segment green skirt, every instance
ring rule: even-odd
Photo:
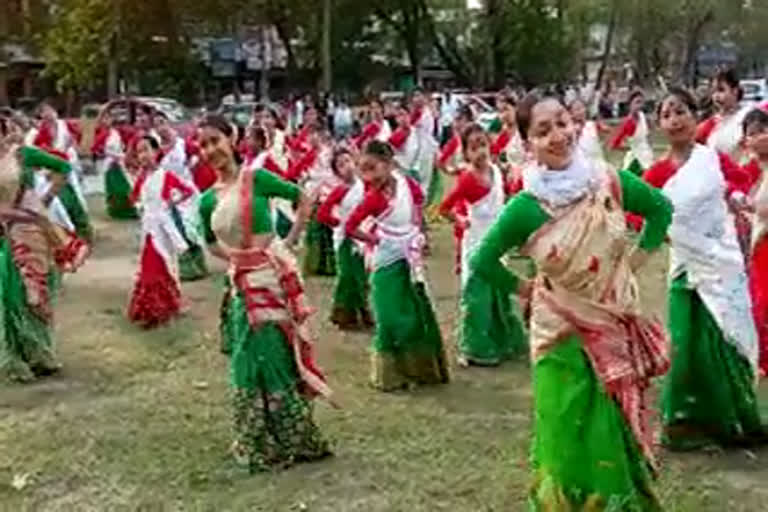
[[[75,228],[75,232],[78,237],[90,243],[93,239],[93,231],[88,214],[71,184],[66,183],[59,192],[58,196]]]
[[[671,283],[669,294],[669,323],[672,342],[672,366],[664,382],[661,401],[662,417],[664,428],[663,443],[671,449],[685,450],[698,448],[713,443],[726,445],[761,440],[764,434],[755,393],[755,376],[749,363],[725,338],[721,330],[696,291],[687,287],[687,276],[683,275]]]
[[[231,293],[232,287],[228,276],[224,275],[224,291],[219,311],[219,321],[220,349],[221,353],[228,356],[232,351],[232,345],[234,336],[233,333],[236,327],[231,323],[230,318]]]
[[[240,293],[232,298],[228,308],[230,326],[237,326],[230,332],[231,340],[230,378],[233,391],[234,421],[234,435],[233,452],[237,461],[252,472],[267,471],[274,467],[285,467],[297,462],[316,460],[330,455],[330,446],[321,434],[313,419],[313,403],[298,391],[299,379],[292,350],[278,325],[270,322],[255,330],[249,324],[243,297]]]
[[[60,367],[54,356],[51,326],[45,319],[40,316],[27,305],[25,284],[14,262],[8,241],[3,238],[0,243],[0,314],[2,321],[0,328],[0,375],[16,381],[31,381],[38,375],[45,375],[57,371]],[[56,273],[50,272],[49,277],[50,300],[53,305],[56,287]]]
[[[444,189],[444,183],[442,173],[439,169],[434,169],[427,189],[426,206],[438,205],[442,200]]]
[[[293,223],[283,212],[278,209],[276,217],[275,229],[279,237],[285,239],[290,232],[293,227]]]
[[[189,247],[190,248],[179,256],[179,279],[184,282],[199,280],[208,276],[208,271],[204,252],[201,246],[195,243],[191,238],[188,233],[180,211],[178,207],[174,206],[170,209],[174,224],[179,231]]]
[[[363,256],[355,250],[355,243],[346,237],[339,248],[336,255],[337,270],[337,277],[331,321],[340,328],[345,329],[365,328],[373,325],[368,306],[368,280]]]
[[[651,488],[652,476],[638,445],[623,417],[620,406],[607,394],[594,372],[577,336],[570,336],[537,361],[533,369],[534,415],[532,454],[534,480],[529,497],[529,507],[532,512],[597,511],[647,512],[661,511],[661,507]]]
[[[333,234],[331,228],[319,222],[316,217],[316,207],[309,221],[307,227],[305,242],[305,253],[303,265],[304,274],[308,276],[334,276],[336,273],[336,267],[334,250],[333,245]]]
[[[190,248],[179,256],[179,274],[180,280],[185,282],[199,280],[204,278],[208,275],[208,271],[204,252],[201,246],[192,244]]]
[[[406,388],[414,384],[436,384],[449,382],[449,375],[442,338],[433,308],[423,284],[413,284],[408,263],[403,259],[374,272],[371,277],[372,289],[372,301],[376,326],[372,347],[372,385],[380,390],[389,391]]]
[[[471,364],[490,366],[499,364],[503,361],[527,353],[527,340],[521,313],[514,298],[476,273],[472,273],[465,284],[460,300],[461,321],[458,339],[458,353]]]
[[[130,201],[130,196],[132,191],[132,187],[124,171],[118,163],[113,163],[104,175],[104,180],[106,207],[107,214],[114,219],[137,219],[139,216],[137,210]]]

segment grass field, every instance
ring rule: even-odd
[[[30,385],[0,385],[0,511],[37,511],[167,511],[456,512],[525,511],[531,401],[529,368],[525,362],[507,364],[497,369],[455,369],[451,385],[403,394],[381,394],[368,389],[368,335],[338,333],[327,320],[332,293],[332,279],[309,279],[309,299],[320,309],[314,320],[320,360],[345,407],[339,411],[318,403],[317,420],[324,432],[335,440],[336,458],[274,474],[251,476],[234,466],[229,457],[231,414],[227,392],[227,361],[218,351],[218,307],[221,291],[220,276],[183,287],[192,314],[169,327],[145,333],[129,325],[123,315],[136,264],[135,225],[108,222],[95,202],[96,251],[84,270],[67,278],[57,310],[57,348],[65,368],[62,375]],[[768,510],[768,451],[738,451],[664,455],[659,491],[669,512],[746,512]],[[443,224],[433,231],[434,247],[430,270],[432,293],[442,330],[452,351],[457,296],[450,229]],[[663,253],[654,258],[642,277],[644,301],[650,311],[665,315],[665,261]],[[760,394],[768,402],[767,387]]]

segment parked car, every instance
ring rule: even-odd
[[[754,104],[768,99],[768,81],[765,79],[747,79],[739,81],[743,93],[742,104]]]
[[[130,125],[135,121],[137,109],[147,105],[152,111],[164,114],[182,138],[187,136],[195,129],[190,111],[176,100],[166,98],[150,97],[130,96],[113,100],[103,105],[100,110],[107,109],[119,127]]]
[[[240,128],[245,128],[248,124],[252,116],[253,110],[257,103],[253,102],[243,102],[239,103],[223,103],[219,110],[219,114],[223,116]]]

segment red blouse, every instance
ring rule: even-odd
[[[468,170],[464,170],[460,174],[454,187],[448,195],[442,202],[439,208],[440,214],[444,215],[456,210],[457,205],[462,205],[466,208],[466,203],[472,204],[483,198],[490,190],[490,185],[483,183],[480,177],[475,173]]]
[[[622,148],[623,145],[626,139],[634,135],[638,124],[634,116],[631,115],[626,117],[615,134],[610,143],[610,147],[615,150]]]
[[[388,142],[393,148],[397,150],[401,149],[404,144],[407,140],[410,135],[411,127],[399,127],[392,133],[390,137]]]
[[[366,190],[363,200],[352,212],[345,225],[345,231],[347,235],[352,236],[365,219],[369,217],[377,217],[385,212],[389,206],[391,200],[380,188],[369,187]],[[424,202],[424,196],[418,183],[407,175],[405,179],[411,194],[415,208],[420,210]]]
[[[305,153],[300,159],[290,166],[288,170],[284,173],[285,179],[292,181],[296,181],[314,165],[318,155],[318,151],[316,148],[312,148]]]
[[[697,143],[706,144],[710,136],[716,127],[718,122],[717,118],[713,116],[698,124],[695,137]]]
[[[160,198],[164,201],[170,201],[172,197],[172,192],[176,190],[180,191],[182,195],[181,201],[188,199],[194,194],[194,190],[183,182],[172,172],[166,171]],[[129,197],[129,201],[134,205],[138,201],[144,184],[151,172],[142,172],[137,180]]]
[[[497,157],[502,153],[509,143],[512,138],[512,136],[509,130],[503,129],[496,138],[491,146],[491,152],[492,156]]]
[[[443,146],[439,155],[437,165],[440,168],[444,168],[457,153],[461,151],[461,147],[462,145],[460,136],[458,134],[454,134]]]
[[[378,135],[381,129],[381,122],[373,121],[367,124],[364,128],[359,136],[354,139],[354,144],[358,149],[362,149],[364,145]]]
[[[322,202],[317,211],[317,219],[319,222],[331,227],[336,227],[340,224],[340,220],[333,215],[333,209],[343,200],[350,188],[350,186],[346,184],[340,184],[333,189],[324,202]]]

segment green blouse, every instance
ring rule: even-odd
[[[19,149],[20,161],[22,169],[21,184],[25,187],[30,188],[34,188],[34,170],[40,168],[47,169],[60,174],[68,174],[71,170],[71,164],[67,161],[38,148],[31,146],[24,146]]]
[[[499,217],[485,236],[470,262],[471,269],[479,273],[494,282],[498,282],[512,293],[516,292],[520,279],[500,262],[500,258],[509,250],[522,247],[533,233],[550,220],[550,216],[544,211],[535,197],[527,192],[521,192],[509,201]],[[639,247],[648,251],[658,248],[664,240],[672,217],[672,205],[659,189],[650,186],[629,171],[619,171],[618,176],[622,191],[623,207],[625,211],[638,214],[645,218],[644,228],[638,243]]]
[[[266,170],[261,169],[253,172],[253,197],[251,210],[252,234],[270,233],[274,231],[272,209],[269,200],[274,197],[282,198],[292,201],[296,201],[300,194],[300,188],[289,182]],[[211,188],[201,195],[198,208],[202,226],[203,235],[206,243],[211,244],[216,242],[217,238],[211,227],[211,219],[218,202],[218,198],[215,189]]]

